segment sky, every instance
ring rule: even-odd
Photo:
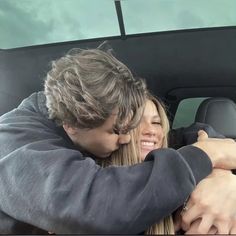
[[[116,36],[120,34],[115,7],[114,0],[0,0],[0,48],[2,49],[33,45],[82,39],[112,36]],[[125,25],[125,30],[127,34],[162,31],[191,28],[226,26],[236,26],[236,0],[121,0],[121,3]]]

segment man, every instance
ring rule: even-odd
[[[93,157],[108,158],[112,152],[129,142],[130,138],[128,131],[137,125],[141,116],[145,99],[146,87],[143,81],[134,79],[128,68],[109,53],[96,49],[73,51],[52,63],[52,69],[48,72],[44,92],[35,93],[21,103],[18,108],[0,117],[0,142],[1,146],[0,157],[0,232],[8,234],[41,234],[48,231],[60,234],[71,233],[104,234],[108,233],[117,234],[129,233],[134,234],[144,231],[148,226],[166,216],[182,205],[199,181],[211,173],[213,167],[229,169],[236,167],[236,160],[233,155],[236,150],[236,144],[230,141],[207,139],[182,148],[177,151],[170,149],[164,149],[156,150],[149,154],[146,162],[130,167],[116,167],[102,168],[94,162]],[[159,176],[159,169],[167,169],[164,176]]]

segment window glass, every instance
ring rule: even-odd
[[[175,115],[172,127],[174,129],[191,125],[194,121],[196,112],[199,106],[202,101],[208,98],[209,97],[202,98],[202,97],[200,98],[191,98],[185,99],[180,102]]]
[[[120,33],[116,12],[114,1],[110,0],[29,0],[0,0],[0,48],[4,49],[25,46],[50,43],[102,37],[119,35]]]
[[[0,0],[0,48],[4,49],[18,47],[59,42],[114,36],[120,35],[120,31],[115,6],[115,0]],[[236,0],[137,0],[120,0],[126,34],[131,34],[152,32],[196,28],[228,26],[236,26],[236,16],[235,12],[236,6]]]
[[[174,30],[209,27],[232,26],[236,26],[236,13],[235,15],[236,4],[236,0],[147,0],[121,0],[126,34],[130,34],[150,32]]]

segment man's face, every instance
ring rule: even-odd
[[[65,130],[75,145],[79,147],[84,150],[89,152],[96,156],[96,157],[105,158],[111,155],[112,152],[118,149],[120,145],[129,143],[130,141],[130,135],[128,134],[116,134],[114,131],[114,124],[115,126],[117,116],[115,112],[113,112],[113,114],[106,120],[104,124],[99,127],[90,130],[77,128],[73,128],[73,132],[72,132],[63,126]]]

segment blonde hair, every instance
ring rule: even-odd
[[[101,160],[100,164],[104,167],[111,165],[115,165],[120,166],[124,165],[128,166],[143,162],[140,155],[140,149],[138,140],[139,134],[139,127],[130,131],[131,139],[130,144],[124,145],[119,149],[113,153],[109,159],[105,159]],[[151,100],[155,105],[158,111],[161,120],[161,124],[163,129],[164,134],[163,143],[163,148],[168,146],[168,142],[169,122],[166,113],[165,108],[161,101],[149,93],[146,96],[146,101]],[[164,219],[148,228],[145,232],[145,234],[174,234],[174,227],[173,223],[172,216],[169,216]]]

